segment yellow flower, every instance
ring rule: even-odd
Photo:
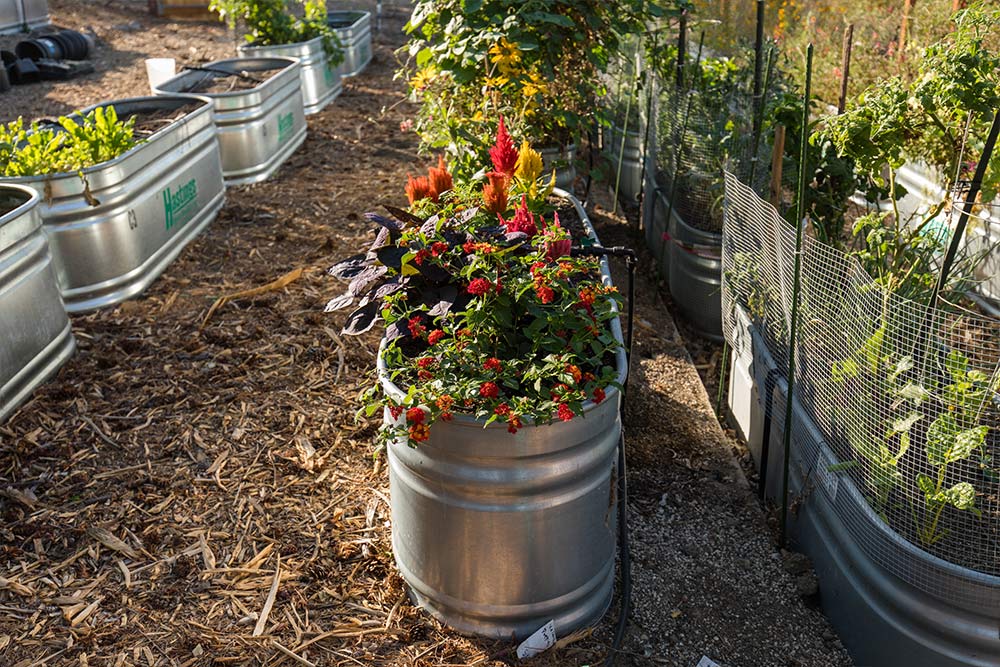
[[[436,77],[436,72],[433,66],[429,66],[417,72],[417,73],[409,82],[412,89],[417,90],[422,90],[430,85]]]
[[[478,111],[477,111],[473,114],[472,119],[475,122],[480,122],[484,121],[485,117],[482,111],[480,110]]]
[[[524,141],[521,146],[516,165],[515,176],[523,181],[527,183],[532,183],[541,175],[543,167],[541,154],[531,148],[528,142]]]
[[[517,46],[503,37],[499,42],[490,48],[491,61],[497,65],[503,74],[509,74],[514,67],[521,62],[521,57],[520,51]]]
[[[496,77],[490,77],[486,79],[485,84],[486,88],[501,88],[506,85],[509,81],[508,77],[502,76]]]

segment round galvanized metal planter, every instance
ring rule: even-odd
[[[49,25],[51,21],[47,4],[47,0],[0,0],[0,34],[6,34],[30,31],[37,28]]]
[[[40,196],[29,188],[16,185],[0,185],[0,424],[28,397],[33,389],[55,373],[64,362],[72,356],[75,346],[69,320],[59,290],[39,212]]]
[[[202,97],[142,97],[108,102],[85,109],[84,114],[99,106],[113,106],[120,118],[133,114],[171,111],[195,103],[199,107],[151,135],[148,139],[118,158],[83,170],[82,175],[70,173],[10,179],[33,188],[43,197],[40,211],[66,307],[71,313],[109,306],[139,294],[160,275],[187,244],[214,219],[224,200],[224,185],[211,101]]]
[[[617,450],[621,428],[619,416],[620,392],[611,389],[602,404],[586,403],[582,414],[568,422],[529,425],[512,435],[499,423],[488,426],[470,416],[456,415],[453,421],[434,423],[429,439],[414,449],[399,441],[388,446],[394,556],[416,602],[442,622],[462,632],[495,638],[525,637],[552,619],[559,636],[600,620],[610,604],[613,592],[615,560]],[[389,381],[380,355],[379,366],[385,391],[401,397],[404,391]],[[626,366],[623,350],[618,356],[619,380],[625,380]],[[616,318],[612,327],[621,342],[621,329]],[[605,281],[611,283],[605,262]]]
[[[602,133],[604,140],[603,147],[612,168],[611,181],[613,185],[617,180],[617,191],[619,195],[627,200],[634,200],[638,198],[642,185],[642,135],[634,127],[623,133],[622,129],[616,125],[609,128],[604,128]]]
[[[280,166],[305,140],[307,129],[301,92],[300,66],[297,60],[289,58],[236,58],[209,63],[203,68],[218,71],[189,70],[165,82],[156,90],[157,94],[181,94],[190,91],[212,100],[214,107],[214,121],[218,134],[224,179],[227,185],[260,182],[270,177]],[[204,82],[223,76],[225,72],[246,73],[263,81],[251,89],[217,93],[197,93],[197,87]]]
[[[994,667],[1000,663],[1000,578],[961,567],[925,552],[893,531],[870,507],[851,477],[828,471],[838,460],[809,416],[796,399],[794,407],[789,485],[792,495],[800,501],[791,519],[790,532],[799,549],[810,555],[819,578],[823,608],[858,665],[905,665],[909,667]],[[782,482],[783,418],[787,389],[785,378],[779,378],[770,397],[772,418],[770,423],[767,488],[768,496],[778,499]],[[875,560],[897,564],[892,573]]]
[[[706,338],[722,341],[721,291],[721,276],[722,272],[721,251],[722,238],[720,233],[703,231],[686,224],[674,208],[668,221],[669,249],[669,283],[671,295],[687,320]]]
[[[366,11],[329,11],[327,23],[334,29],[342,43],[344,50],[344,61],[339,68],[343,77],[356,76],[368,65],[372,57],[371,13]]]
[[[538,149],[543,161],[545,172],[551,174],[552,169],[556,169],[556,187],[563,190],[571,190],[576,177],[576,171],[574,162],[576,151],[575,143],[565,147],[551,147]]]
[[[301,88],[305,114],[309,115],[317,113],[331,103],[342,91],[341,75],[338,69],[330,67],[321,39],[318,37],[308,41],[294,44],[267,46],[241,45],[237,50],[241,57],[268,58],[278,57],[297,58],[300,62]]]
[[[653,170],[647,170],[645,188],[645,194],[642,204],[642,218],[646,245],[656,261],[656,266],[661,276],[665,278],[669,278],[670,247],[665,237],[669,229],[667,218],[669,203],[664,193],[655,181]]]

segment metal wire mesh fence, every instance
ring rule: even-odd
[[[965,604],[1000,606],[1000,589],[965,588],[917,566],[908,553],[924,552],[998,583],[1000,574],[1000,404],[1000,321],[942,300],[930,307],[886,291],[850,256],[805,235],[802,251],[799,334],[796,346],[796,398],[816,433],[794,421],[799,442],[816,450],[805,453],[815,479],[851,480],[865,506],[838,501],[834,507],[865,552],[890,572],[933,595]],[[727,339],[733,343],[737,326],[736,309],[743,309],[764,341],[781,372],[786,373],[794,275],[795,229],[734,174],[725,174],[725,228],[723,236],[723,325]],[[902,538],[908,549],[893,543]]]

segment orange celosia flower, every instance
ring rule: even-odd
[[[440,156],[438,166],[429,168],[428,171],[428,180],[430,185],[432,201],[437,202],[440,194],[453,189],[453,180],[452,176],[447,170],[443,156]]]
[[[508,177],[512,177],[515,173],[519,154],[506,128],[503,117],[501,116],[494,146],[489,150],[489,154],[496,171],[503,173]]]
[[[484,185],[483,193],[484,207],[489,211],[499,215],[506,211],[508,203],[508,196],[507,192],[508,178],[501,172],[494,171],[487,174],[488,183]]]
[[[427,177],[422,177],[414,178],[408,174],[408,180],[405,189],[410,205],[423,199],[432,198],[432,194],[431,185]]]

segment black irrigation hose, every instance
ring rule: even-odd
[[[631,569],[629,544],[627,503],[628,495],[624,429],[624,425],[619,439],[617,488],[619,504],[618,522],[621,581],[621,601],[618,620],[610,652],[603,667],[613,667],[621,648],[627,628],[629,614],[631,606]],[[631,248],[594,246],[583,248],[573,248],[572,255],[611,256],[625,257],[628,273],[627,323],[625,346],[627,371],[621,387],[621,417],[624,424],[625,399],[630,372],[628,371],[632,354],[635,290],[635,274],[637,262],[637,254]]]

